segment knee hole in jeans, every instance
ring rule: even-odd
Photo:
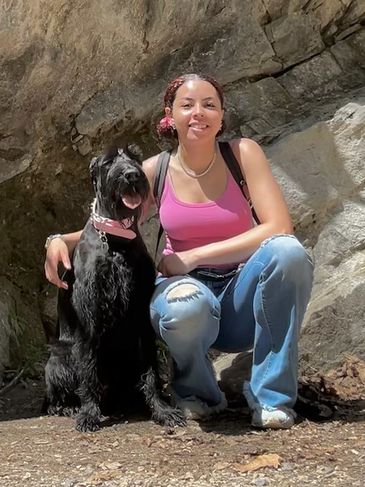
[[[186,283],[182,282],[177,284],[168,291],[166,295],[167,302],[170,303],[177,301],[188,301],[201,294],[201,292],[199,288],[196,284],[192,283]]]

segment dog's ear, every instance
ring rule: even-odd
[[[97,179],[97,173],[98,163],[101,157],[102,156],[96,156],[98,157],[93,157],[91,161],[89,166],[89,170],[92,182],[94,186],[95,186]]]
[[[107,161],[112,161],[116,157],[119,155],[121,155],[119,151],[118,147],[113,145],[114,146],[109,146],[107,150],[105,151],[104,160]]]
[[[142,149],[141,151],[140,147],[135,144],[129,144],[125,146],[124,151],[127,156],[132,159],[137,161],[140,165],[143,158]]]

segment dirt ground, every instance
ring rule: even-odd
[[[363,487],[365,475],[365,363],[350,356],[343,367],[324,376],[318,374],[301,378],[297,407],[298,421],[292,429],[263,431],[253,429],[249,424],[249,412],[242,400],[231,398],[229,409],[213,419],[203,422],[189,421],[187,428],[168,430],[142,418],[121,418],[117,421],[106,418],[100,431],[96,433],[80,434],[74,428],[74,420],[70,418],[40,416],[43,393],[43,380],[22,380],[14,387],[0,394],[0,487],[27,486],[87,487],[92,486],[112,487],[157,486],[171,487],[190,486],[303,486],[307,485]]]

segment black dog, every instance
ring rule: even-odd
[[[68,415],[78,412],[75,428],[80,431],[94,431],[99,428],[101,414],[115,413],[129,405],[136,406],[143,402],[152,412],[152,418],[158,423],[169,426],[186,424],[183,414],[179,409],[172,407],[161,397],[158,373],[155,335],[149,317],[149,304],[154,289],[155,269],[138,229],[138,219],[142,210],[142,205],[149,193],[149,183],[143,171],[130,152],[118,149],[106,155],[94,158],[89,166],[96,195],[92,213],[74,253],[73,264],[74,272],[65,273],[70,289],[60,290],[58,302],[58,340],[51,347],[51,355],[46,366],[46,409],[49,414]]]

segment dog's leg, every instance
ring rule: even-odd
[[[72,349],[74,341],[74,331],[77,326],[78,321],[71,302],[72,291],[74,280],[74,275],[73,270],[68,270],[63,274],[62,279],[66,281],[69,286],[67,290],[60,289],[58,293],[57,307],[58,315],[57,327],[54,336],[50,337],[50,344],[49,346],[51,353],[45,369],[46,395],[43,406],[42,412],[54,415],[71,416],[77,412],[79,404],[79,400],[76,394],[78,383],[72,353]]]
[[[50,415],[67,416],[72,416],[77,412],[79,403],[76,393],[77,385],[77,378],[74,372],[72,365],[71,353],[69,344],[61,342],[56,342],[52,347],[51,355],[46,365],[45,370],[46,396],[42,410]]]
[[[141,383],[141,389],[144,394],[146,402],[152,413],[152,419],[157,423],[167,427],[184,426],[186,425],[186,419],[181,409],[169,405],[166,401],[161,398],[159,389],[157,384],[158,380],[155,371],[151,368],[142,376]]]
[[[96,431],[100,428],[100,421],[101,417],[100,404],[102,390],[97,373],[97,363],[96,365],[97,355],[96,348],[93,346],[86,347],[84,343],[80,354],[79,369],[79,386],[78,393],[81,403],[81,407],[76,419],[76,429],[81,432]]]
[[[150,320],[145,320],[146,326],[142,340],[142,354],[145,370],[146,372],[142,375],[140,387],[145,397],[146,402],[152,413],[152,419],[157,423],[168,427],[181,426],[186,426],[186,419],[182,410],[176,407],[171,406],[161,397],[161,388],[160,379],[158,375],[157,354],[156,338]]]

